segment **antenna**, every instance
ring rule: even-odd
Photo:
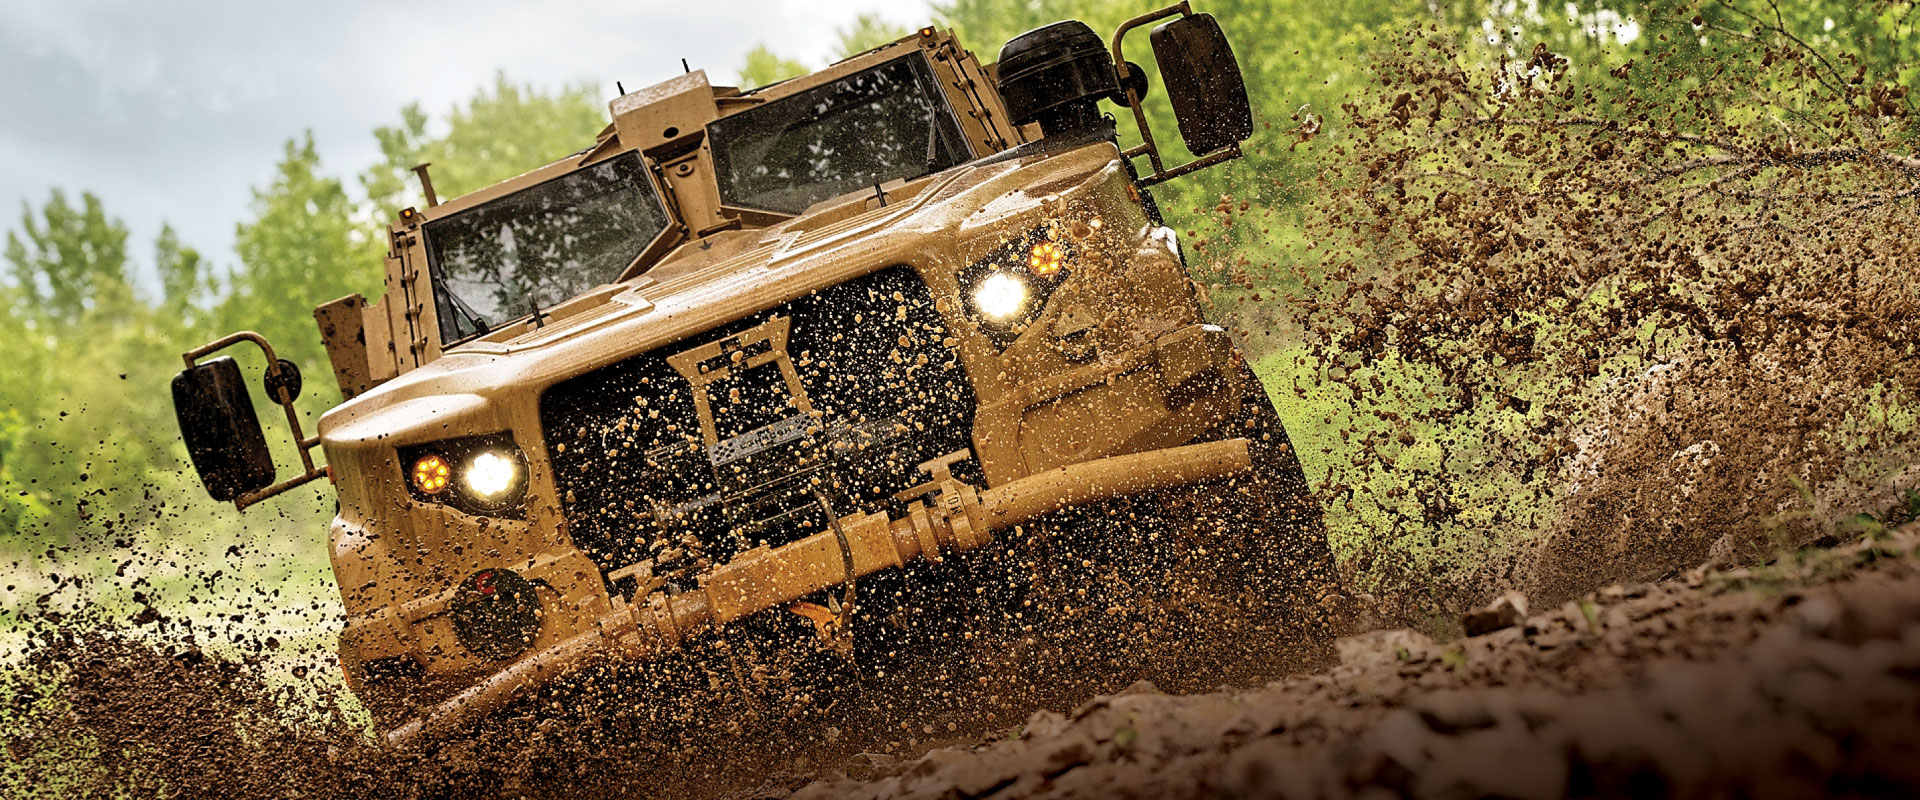
[[[428,171],[431,162],[426,162],[413,167],[412,171],[417,175],[429,208],[437,206],[439,202],[431,181]]]
[[[616,83],[616,87],[618,94],[624,96],[625,92],[622,82],[617,80]]]
[[[684,72],[689,73],[691,72],[687,59],[683,57],[681,60]]]

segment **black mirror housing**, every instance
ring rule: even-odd
[[[243,494],[269,487],[277,474],[261,426],[247,392],[238,364],[230,357],[223,356],[193,365],[175,376],[171,385],[177,420],[191,460],[210,496],[217,501],[232,501]]]
[[[1205,155],[1248,139],[1253,133],[1253,115],[1242,74],[1224,33],[1212,14],[1191,14],[1153,28],[1149,38],[1184,141],[1194,155]]]

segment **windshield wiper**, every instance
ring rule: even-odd
[[[925,170],[923,174],[929,174],[934,173],[938,157],[938,146],[940,138],[940,128],[937,123],[938,105],[929,105],[927,119],[929,130]]]
[[[457,313],[473,326],[474,330],[471,336],[483,335],[491,331],[491,326],[468,304],[444,285],[436,282],[435,287],[436,291],[452,302],[452,306]]]

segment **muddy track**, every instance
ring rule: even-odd
[[[1920,664],[1920,528],[1880,541],[1859,543],[1760,569],[1705,573],[1659,584],[1609,587],[1491,634],[1442,644],[1410,631],[1381,631],[1344,642],[1341,667],[1248,690],[1170,697],[1144,683],[1062,714],[1041,711],[997,740],[937,750],[915,760],[873,768],[872,760],[799,788],[794,798],[1250,797],[1909,796],[1920,789]]]
[[[0,787],[5,795],[508,797],[1256,797],[1909,796],[1920,789],[1920,769],[1909,756],[1920,748],[1920,525],[1879,537],[1787,554],[1762,567],[1694,571],[1661,583],[1610,586],[1480,636],[1441,641],[1401,628],[1341,639],[1339,665],[1252,688],[1170,696],[1145,681],[1063,712],[1039,711],[1010,725],[1034,707],[944,690],[850,728],[848,713],[795,717],[745,713],[724,684],[693,698],[717,724],[676,736],[631,731],[640,719],[508,720],[493,735],[421,752],[395,753],[367,746],[338,697],[304,695],[263,676],[259,660],[214,658],[196,649],[103,634],[101,626],[75,619],[4,687],[9,724],[0,734]]]

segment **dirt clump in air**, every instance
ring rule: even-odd
[[[1658,579],[1704,559],[1714,546],[1751,556],[1820,536],[1863,495],[1895,483],[1920,452],[1913,387],[1920,386],[1920,297],[1910,276],[1920,245],[1909,233],[1920,166],[1908,144],[1914,122],[1903,90],[1861,67],[1855,80],[1835,81],[1792,41],[1763,30],[1759,39],[1715,38],[1609,71],[1531,44],[1492,64],[1462,55],[1466,45],[1438,32],[1411,32],[1373,67],[1377,81],[1352,95],[1316,147],[1322,164],[1303,235],[1264,267],[1214,267],[1228,281],[1289,283],[1279,302],[1252,305],[1293,338],[1279,347],[1280,402],[1298,409],[1290,421],[1315,434],[1303,444],[1321,464],[1336,546],[1357,590],[1373,594],[1395,620],[1455,615],[1512,588],[1555,603],[1611,581]],[[1665,12],[1648,21],[1648,35],[1699,37],[1697,23]],[[1755,114],[1764,97],[1793,110]]]

